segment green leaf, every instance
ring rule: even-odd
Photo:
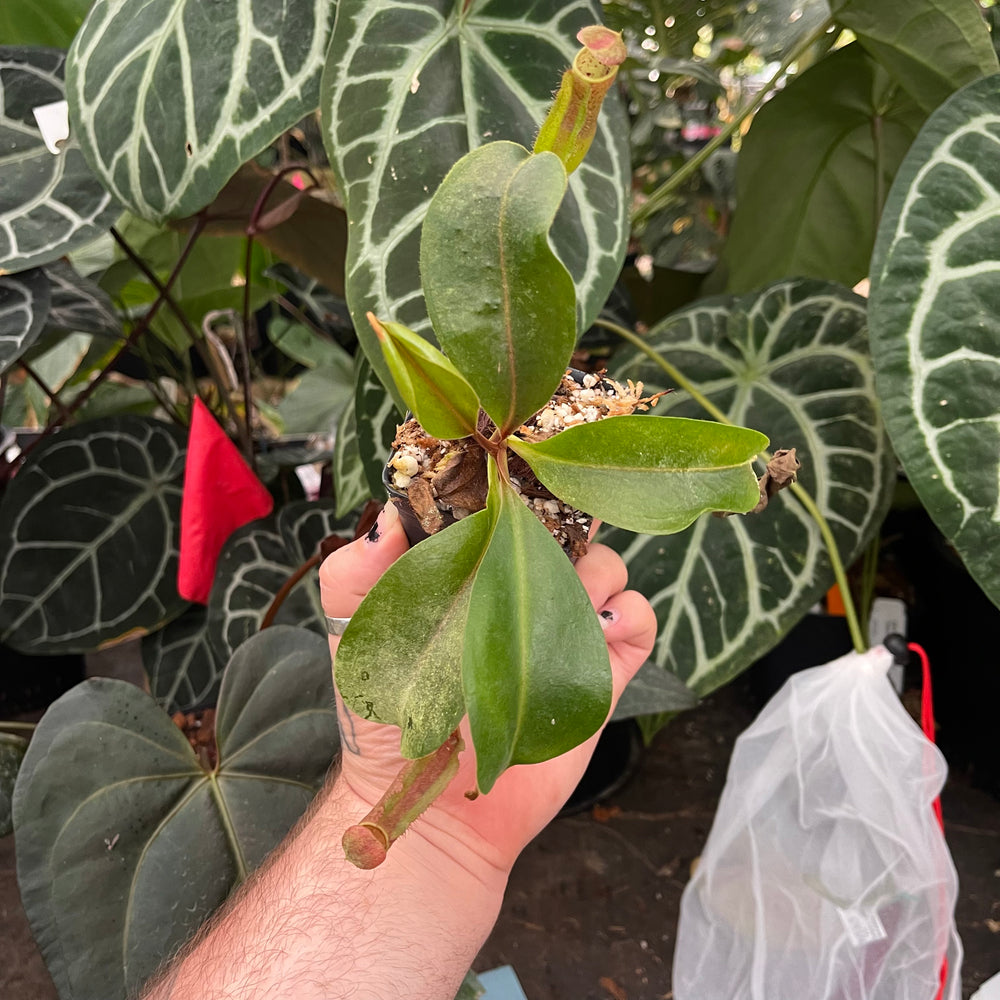
[[[909,480],[935,522],[959,552],[971,574],[994,602],[1000,604],[1000,567],[995,556],[1000,535],[1000,302],[997,294],[1000,265],[997,236],[1000,231],[1000,96],[1000,74],[964,87],[931,117],[903,164],[888,200],[872,262],[871,341],[889,435]]]
[[[68,48],[85,17],[93,0],[19,0],[3,4],[0,8],[0,36],[6,45],[47,46],[64,49]]]
[[[333,492],[336,503],[336,516],[343,517],[373,496],[371,492],[359,451],[355,407],[348,405],[344,409],[336,431],[332,466]]]
[[[316,552],[320,541],[328,535],[351,528],[351,521],[335,515],[332,500],[294,502],[286,505],[275,515],[253,521],[238,530],[227,540],[218,562],[208,605],[207,633],[216,658],[224,663],[241,644],[258,631],[268,609],[281,588],[296,570]],[[326,635],[317,577],[308,573],[285,598],[274,623],[302,626]]]
[[[240,166],[318,106],[320,75],[335,7],[329,0],[290,0],[278,5],[258,0],[225,0],[207,5],[199,0],[97,0],[71,46],[67,69],[67,90],[72,122],[92,168],[111,193],[138,215],[153,221],[188,216],[210,203]]]
[[[300,630],[277,627],[251,640],[232,658],[223,681],[216,723],[220,767],[213,773],[203,769],[183,734],[147,694],[127,683],[106,679],[87,680],[54,703],[37,728],[19,775],[14,798],[18,879],[29,922],[61,996],[82,1000],[100,1000],[134,994],[285,835],[320,787],[338,743],[326,638]]]
[[[359,356],[356,372],[355,408],[358,451],[372,496],[379,497],[384,495],[382,475],[396,431],[397,425],[402,419],[391,395],[385,389],[366,358]]]
[[[791,275],[816,276],[852,286],[868,273],[868,262],[885,191],[925,115],[856,43],[824,57],[779,92],[757,113],[737,160],[737,208],[724,252],[731,291],[743,291]]]
[[[0,275],[0,372],[6,371],[37,339],[43,330],[50,310],[51,288],[44,271],[39,268],[12,275]]]
[[[200,607],[193,607],[164,628],[143,638],[140,646],[143,665],[148,676],[150,693],[159,705],[169,714],[179,711],[186,712],[214,704],[217,697],[222,674],[221,665],[215,656],[207,632],[207,611]]]
[[[497,482],[494,462],[489,463],[491,487],[488,497],[489,542],[473,584],[464,631],[462,682],[476,756],[478,788],[487,793],[507,766],[548,760],[582,743],[604,723],[610,709],[611,675],[606,643],[591,602],[564,551],[509,485]]]
[[[838,23],[854,32],[859,42],[894,78],[926,112],[931,112],[957,89],[983,76],[997,72],[998,64],[986,22],[978,5],[960,0],[880,0],[875,4],[862,0],[831,0],[831,10]]]
[[[888,506],[895,481],[895,465],[881,421],[868,350],[865,301],[836,285],[807,278],[779,282],[753,294],[705,299],[668,317],[647,336],[647,344],[670,361],[734,422],[758,428],[769,436],[774,448],[796,447],[802,466],[799,478],[828,519],[843,560],[849,565],[875,535]],[[701,696],[733,678],[779,641],[833,583],[833,575],[817,525],[787,490],[756,516],[700,519],[688,532],[665,537],[614,531],[601,537],[623,554],[629,569],[630,585],[650,599],[661,627],[652,657]],[[648,391],[672,386],[649,357],[629,348],[616,355],[612,376],[642,380]],[[704,416],[704,411],[680,390],[661,399],[657,408],[679,416]]]
[[[649,660],[645,662],[626,687],[613,712],[612,721],[646,716],[657,717],[688,710],[698,705],[698,697],[681,679]]]
[[[479,396],[483,408],[506,433],[512,430],[548,402],[567,365],[576,340],[574,286],[568,272],[549,247],[548,232],[566,187],[566,170],[555,153],[532,154],[516,143],[496,142],[475,150],[456,164],[434,196],[424,221],[420,257],[426,304],[437,340]]]
[[[462,658],[468,630],[469,602],[475,575],[488,540],[489,527],[486,512],[478,512],[431,536],[407,552],[385,572],[356,611],[338,649],[336,660],[336,684],[346,704],[362,717],[398,726],[401,730],[401,752],[405,757],[418,758],[436,750],[457,726],[465,711],[462,689]]]
[[[476,974],[471,969],[466,975],[460,988],[455,1000],[478,1000],[484,995],[485,990]]]
[[[347,298],[362,345],[385,383],[389,375],[364,317],[368,310],[431,337],[418,268],[420,229],[429,200],[450,168],[466,151],[492,139],[531,144],[564,71],[577,51],[576,31],[601,20],[601,5],[590,0],[544,0],[528,5],[492,1],[458,6],[450,0],[420,0],[416,3],[341,0],[323,79],[321,105],[327,147],[350,223],[347,268]],[[617,277],[628,239],[627,210],[630,171],[625,110],[617,93],[611,91],[600,115],[596,140],[581,168],[575,172],[552,232],[553,247],[573,277],[577,291],[577,329],[586,330],[603,305]]]
[[[60,155],[53,155],[46,147],[33,114],[33,108],[64,99],[63,76],[65,53],[55,49],[2,47],[0,55],[0,173],[4,180],[0,193],[0,271],[15,272],[54,261],[69,251],[92,241],[117,218],[120,211],[86,165],[75,135],[63,144]]]
[[[700,515],[712,511],[747,512],[757,504],[760,494],[750,461],[769,444],[766,436],[756,431],[702,420],[637,415],[614,417],[573,427],[535,444],[510,438],[510,447],[528,462],[539,479],[559,498],[615,526],[635,531],[663,534],[684,530]]]
[[[318,367],[301,375],[277,408],[277,412],[283,422],[285,434],[309,434],[319,432],[330,435],[338,423],[344,408],[351,403],[354,384],[353,367],[349,356],[345,353],[343,361],[335,366]]]
[[[0,641],[26,652],[87,652],[157,629],[180,613],[186,604],[176,592],[180,506],[184,465],[184,435],[170,424],[129,416],[90,422],[60,432],[33,451],[4,494],[0,509],[0,577],[5,581],[0,606]]]
[[[0,732],[0,837],[7,837],[13,830],[11,804],[16,778],[28,744],[27,740],[11,734]]]
[[[271,322],[268,328],[268,337],[274,345],[291,359],[311,369],[353,366],[353,358],[334,340],[322,336],[304,324],[278,317]]]
[[[474,391],[448,358],[430,343],[401,324],[388,322],[381,323],[370,316],[392,377],[407,407],[429,434],[443,440],[461,439],[468,436],[477,428],[479,401]]]
[[[46,322],[46,330],[52,329],[117,337],[121,335],[121,323],[107,294],[95,283],[81,276],[66,261],[57,261],[45,267],[44,271],[51,284],[51,305]]]

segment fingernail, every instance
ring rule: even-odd
[[[606,609],[599,612],[599,617],[601,626],[606,629],[618,619],[618,613],[610,609]]]
[[[386,531],[390,530],[398,519],[398,512],[394,504],[390,501],[385,504],[376,521],[372,526],[367,535],[368,542],[375,543],[384,535]]]

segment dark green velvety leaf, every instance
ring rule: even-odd
[[[87,652],[157,629],[178,615],[186,605],[176,592],[180,506],[184,466],[184,434],[171,425],[151,419],[123,416],[89,422],[60,432],[34,451],[4,493],[0,509],[0,576],[4,581],[0,610],[0,639],[25,652]]]
[[[675,713],[693,708],[698,704],[698,697],[680,678],[651,661],[646,661],[626,687],[613,712],[612,721],[643,716],[656,716]]]
[[[548,232],[567,185],[566,172],[560,159],[552,153],[532,154],[516,143],[498,142],[478,148],[454,166],[431,201],[422,229],[420,263],[426,304],[435,335],[449,357],[476,392],[483,408],[505,432],[511,431],[548,402],[562,376],[576,340],[574,286],[569,274],[548,245]]]
[[[221,552],[209,599],[207,632],[214,653],[221,662],[227,660],[241,644],[258,631],[265,615],[278,592],[295,571],[313,555],[322,538],[339,531],[351,534],[351,520],[335,515],[333,500],[299,501],[286,505],[278,513],[252,522],[233,533]],[[318,578],[314,572],[308,574],[292,589],[279,610],[274,623],[307,627],[320,634],[326,634],[319,594]]]
[[[531,145],[561,78],[577,50],[576,31],[601,20],[601,6],[588,0],[487,0],[458,10],[452,0],[370,3],[365,0],[340,0],[323,79],[321,105],[327,146],[350,222],[347,268],[347,299],[364,349],[387,384],[389,377],[364,317],[369,310],[380,318],[401,322],[422,335],[431,337],[418,268],[420,229],[429,201],[449,169],[467,151],[493,139]],[[621,98],[612,90],[601,111],[595,143],[581,167],[570,177],[570,188],[553,228],[552,245],[577,284],[577,329],[585,330],[600,310],[617,277],[626,247],[629,179],[628,126]]]
[[[344,409],[336,431],[332,469],[332,474],[337,517],[343,517],[373,496],[361,458],[359,449],[355,406],[348,405]]]
[[[977,4],[956,0],[883,0],[873,4],[866,0],[831,0],[831,10],[838,23],[854,32],[861,44],[927,112],[932,111],[957,89],[983,76],[997,72],[998,64],[987,25]]]
[[[0,372],[6,371],[38,338],[43,330],[50,309],[51,293],[49,282],[43,270],[35,269],[11,275],[0,275]]]
[[[872,263],[871,342],[888,431],[905,472],[931,516],[960,554],[974,578],[995,603],[1000,604],[1000,564],[996,556],[1000,535],[1000,248],[1000,75],[964,87],[931,117],[902,166],[888,199]]]
[[[8,836],[13,830],[11,804],[16,778],[28,744],[22,737],[0,731],[0,837]]]
[[[358,451],[371,495],[375,497],[383,497],[382,472],[388,459],[389,452],[398,424],[402,419],[391,394],[382,385],[367,359],[359,356],[356,373],[355,402],[356,431]]]
[[[185,712],[213,705],[216,701],[222,674],[221,665],[214,653],[207,632],[207,611],[200,607],[193,607],[164,628],[143,638],[140,648],[144,667],[148,676],[150,692],[159,705],[170,714],[179,711]]]
[[[550,759],[583,742],[603,724],[610,708],[611,676],[606,643],[591,602],[565,553],[513,489],[496,481],[491,461],[491,490],[488,498],[489,544],[476,574],[469,604],[462,663],[462,682],[476,756],[478,787],[486,793],[506,767]]]
[[[362,717],[401,727],[401,752],[412,759],[434,752],[447,738],[463,717],[462,659],[468,636],[469,601],[477,568],[488,540],[489,525],[486,512],[478,512],[431,536],[407,552],[385,572],[356,611],[337,651],[336,684],[346,704]]]
[[[14,800],[18,879],[31,927],[61,996],[82,1000],[105,1000],[132,994],[176,950],[282,838],[303,811],[322,782],[338,744],[326,638],[299,629],[275,628],[253,638],[233,657],[222,684],[216,726],[220,762],[216,771],[203,769],[183,734],[147,694],[130,684],[105,678],[84,682],[56,701],[39,724],[19,774]]]
[[[141,217],[156,221],[187,216],[209,204],[241,165],[318,106],[320,74],[336,5],[326,0],[289,0],[279,5],[260,0],[225,0],[207,4],[197,0],[97,0],[73,43],[68,59],[67,90],[72,122],[92,168],[111,193]]]
[[[55,261],[43,269],[51,284],[51,305],[46,322],[46,329],[112,336],[120,336],[122,331],[121,323],[107,294],[93,282],[76,273],[70,265],[63,261]]]
[[[397,389],[408,409],[429,434],[443,440],[461,439],[476,430],[479,411],[479,401],[474,391],[448,358],[430,343],[401,324],[388,322],[381,323],[376,320],[376,329],[383,354]]]
[[[828,520],[844,563],[850,564],[874,536],[887,509],[895,479],[894,463],[881,420],[868,351],[865,301],[838,286],[810,279],[782,281],[753,294],[705,299],[665,319],[648,335],[648,344],[672,363],[733,421],[766,432],[774,449],[796,447],[802,466],[799,478]],[[647,595],[661,624],[653,658],[701,696],[728,681],[774,645],[832,584],[834,578],[818,528],[796,499],[785,490],[761,513],[747,517],[702,518],[687,532],[665,537],[611,531],[604,539],[622,553],[629,568],[630,585]],[[613,376],[643,380],[648,390],[672,387],[660,369],[645,355],[628,348],[614,359]],[[657,408],[678,416],[701,417],[705,412],[681,390],[662,398]]]
[[[751,429],[727,426],[707,420],[643,416],[619,416],[572,427],[544,441],[531,443],[510,439],[511,448],[525,459],[542,482],[561,499],[617,527],[657,534],[672,533],[686,528],[699,516],[710,511],[747,512],[757,504],[760,494],[750,461],[769,444],[766,436]]]
[[[731,291],[744,291],[790,275],[816,276],[851,286],[866,275],[880,207],[896,169],[926,115],[856,43],[822,58],[779,92],[757,112],[737,161],[737,207],[723,257],[729,273],[728,285]]]
[[[32,109],[64,99],[63,75],[66,53],[57,49],[0,47],[0,177],[0,271],[20,271],[56,260],[70,250],[90,242],[112,223],[120,212],[86,164],[74,135],[63,145],[60,155],[53,155],[45,145]]]

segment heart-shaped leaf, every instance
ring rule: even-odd
[[[478,565],[487,543],[489,527],[486,512],[478,512],[431,536],[399,558],[380,578],[351,620],[338,649],[336,660],[336,684],[346,704],[362,717],[401,727],[401,753],[410,758],[422,757],[437,749],[457,726],[464,713],[462,686],[462,658],[468,632],[469,600]]]
[[[220,555],[209,599],[207,629],[210,643],[218,660],[226,661],[243,642],[258,631],[274,598],[296,570],[315,554],[322,539],[335,532],[349,530],[351,520],[336,517],[332,500],[294,502],[283,507],[278,513],[252,522],[232,534]],[[275,623],[301,626],[326,635],[317,577],[314,571],[301,580],[286,597],[275,619]]]
[[[0,49],[0,132],[5,137],[0,152],[0,175],[4,180],[0,193],[0,271],[15,272],[54,261],[68,251],[92,241],[117,218],[120,211],[87,166],[74,134],[64,143],[58,156],[48,150],[34,116],[34,108],[64,100],[63,72],[66,53],[57,49],[4,47]]]
[[[965,561],[970,572],[994,602],[1000,604],[1000,565],[995,557],[1000,535],[1000,319],[995,304],[1000,261],[996,235],[1000,232],[1000,178],[996,170],[1000,148],[1000,76],[996,75],[965,87],[931,117],[904,163],[888,199],[872,264],[871,339],[885,419],[897,455],[925,507]]]
[[[938,0],[880,0],[875,4],[862,0],[831,0],[831,10],[838,23],[854,33],[863,47],[892,75],[926,112],[931,112],[959,87],[998,70],[998,63],[985,19],[975,5],[962,2],[942,3]]]
[[[107,189],[139,216],[154,221],[188,216],[211,202],[241,165],[318,106],[320,75],[335,7],[329,0],[289,0],[279,5],[242,0],[206,4],[198,0],[97,0],[73,43],[68,59],[67,92],[73,125],[90,164]]]
[[[214,653],[207,632],[207,611],[200,607],[193,607],[164,628],[142,639],[141,648],[142,661],[148,677],[150,692],[159,705],[170,714],[178,711],[186,712],[215,704],[222,675],[221,666]]]
[[[81,276],[65,261],[57,261],[45,267],[44,271],[51,284],[51,305],[46,322],[46,329],[115,336],[121,335],[121,323],[107,294],[93,282]]]
[[[562,76],[577,51],[576,31],[601,19],[600,5],[589,0],[543,0],[530,4],[456,5],[449,0],[371,4],[364,0],[341,0],[323,79],[321,105],[327,146],[350,222],[347,268],[347,299],[366,353],[387,385],[388,373],[364,317],[367,312],[401,323],[430,338],[418,267],[419,232],[429,201],[449,169],[467,151],[493,139],[531,144]],[[552,245],[577,284],[577,329],[586,329],[601,308],[619,273],[628,235],[626,216],[630,173],[625,112],[617,93],[611,92],[601,112],[596,140],[581,168],[575,172],[552,233]]]
[[[479,400],[466,380],[445,355],[426,340],[399,323],[382,322],[370,317],[395,384],[408,409],[429,434],[443,440],[459,439],[468,436],[476,429],[479,411]]]
[[[570,275],[549,247],[548,232],[567,186],[566,172],[560,159],[553,153],[532,154],[513,142],[494,142],[473,151],[455,165],[435,194],[424,221],[420,249],[420,265],[426,304],[435,335],[449,357],[473,387],[486,411],[505,435],[547,403],[559,383],[576,341],[574,285]]]
[[[123,416],[89,422],[58,433],[33,452],[5,491],[0,507],[0,576],[4,581],[0,607],[0,641],[26,652],[87,652],[157,629],[178,615],[187,604],[176,592],[180,506],[184,468],[184,435],[171,425],[151,419]]]
[[[38,726],[19,775],[14,800],[18,879],[29,922],[61,996],[82,1000],[129,996],[172,954],[284,836],[319,788],[338,744],[327,640],[304,630],[277,627],[253,638],[232,658],[223,681],[216,721],[218,768],[203,767],[184,735],[148,695],[128,683],[106,679],[87,680],[54,703]]]
[[[0,372],[6,371],[37,339],[44,328],[50,308],[51,294],[50,284],[43,269],[35,269],[11,275],[0,275]]]
[[[463,637],[462,683],[477,760],[477,783],[487,793],[507,766],[548,760],[582,743],[604,723],[610,707],[611,675],[606,642],[589,598],[564,551],[510,485],[499,483],[490,462],[491,489],[488,497],[489,543],[476,573]]]
[[[17,775],[29,741],[18,736],[0,731],[0,837],[7,837],[12,831],[12,812],[11,803]]]
[[[822,281],[799,279],[780,282],[745,296],[723,296],[704,300],[665,319],[648,335],[647,344],[670,361],[734,422],[761,429],[776,448],[796,447],[802,464],[799,479],[826,516],[845,564],[853,561],[876,532],[887,509],[895,479],[894,463],[881,420],[868,351],[865,302],[845,289]],[[666,537],[612,531],[605,539],[622,553],[629,568],[630,585],[647,595],[661,624],[653,658],[702,695],[728,681],[774,645],[832,584],[833,577],[819,529],[801,505],[786,491],[774,498],[763,512],[748,517],[702,518],[687,532]],[[629,348],[616,355],[613,377],[643,380],[648,389],[670,387],[670,381],[646,355]],[[703,410],[682,391],[662,398],[657,408],[681,416],[704,416]]]
[[[792,274],[831,278],[851,287],[866,274],[881,204],[892,177],[926,115],[856,43],[827,55],[796,78],[758,111],[737,160],[737,208],[724,252],[730,290],[745,291]]]
[[[684,530],[699,516],[710,511],[747,512],[759,502],[759,488],[750,462],[768,443],[767,437],[757,431],[695,419],[642,416],[618,416],[569,428],[541,442],[531,443],[510,438],[510,447],[528,462],[539,479],[559,498],[615,526],[633,531],[663,534]]]

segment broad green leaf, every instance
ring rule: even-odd
[[[0,37],[5,45],[50,46],[63,49],[68,48],[85,17],[93,0],[17,0],[0,5]]]
[[[843,560],[849,565],[875,535],[887,509],[895,481],[895,465],[881,421],[868,352],[865,301],[835,284],[796,278],[777,283],[752,294],[705,299],[665,319],[647,336],[648,345],[668,359],[735,423],[754,427],[769,435],[773,449],[795,447],[803,466],[798,477],[828,519]],[[702,518],[688,532],[664,537],[612,531],[604,539],[624,555],[631,584],[651,601],[661,624],[653,658],[701,696],[728,681],[773,646],[834,582],[820,531],[799,503],[787,490],[773,499],[762,513],[744,517]],[[648,357],[630,348],[616,356],[612,376],[642,380],[649,391],[672,385]],[[681,390],[660,399],[657,410],[680,416],[703,417],[705,412]]]
[[[77,137],[98,177],[120,201],[142,217],[154,221],[188,216],[211,202],[239,167],[312,110],[319,101],[319,80],[335,6],[330,0],[288,0],[281,4],[249,0],[97,0],[71,46],[67,69],[67,96]]]
[[[728,288],[738,293],[790,275],[816,276],[852,286],[868,273],[868,262],[885,191],[925,115],[856,43],[824,57],[776,94],[756,115],[737,160],[737,207],[723,257],[729,273]]]
[[[357,444],[359,454],[372,497],[384,496],[382,473],[388,459],[389,452],[398,424],[402,419],[389,392],[387,392],[365,357],[360,353],[356,367],[355,408]]]
[[[577,51],[576,31],[601,20],[601,5],[590,0],[489,1],[461,5],[448,0],[419,0],[411,2],[340,0],[322,85],[321,108],[328,152],[350,222],[346,283],[348,302],[365,352],[386,384],[389,376],[364,316],[369,311],[431,337],[418,268],[420,227],[432,195],[452,165],[467,151],[493,139],[528,144],[533,141],[564,71]],[[618,275],[628,239],[627,211],[630,169],[627,147],[628,125],[619,95],[610,93],[599,118],[597,138],[581,168],[570,177],[570,187],[553,228],[552,245],[577,284],[577,329],[586,330],[601,308]],[[458,261],[466,249],[453,248]]]
[[[508,766],[544,761],[565,752],[589,738],[604,722],[610,709],[611,675],[606,643],[591,602],[566,554],[509,484],[498,483],[490,461],[491,486],[485,515],[489,520],[488,546],[474,578],[463,637],[462,683],[477,760],[477,783],[485,793]]]
[[[629,683],[618,702],[612,715],[612,721],[645,716],[658,716],[675,713],[693,708],[698,704],[698,699],[694,692],[677,676],[665,670],[650,660],[645,662]]]
[[[343,517],[373,496],[371,491],[359,451],[355,407],[348,405],[344,409],[336,431],[332,466],[333,492],[336,503],[336,516]]]
[[[181,731],[145,692],[120,680],[96,679],[79,685],[53,704],[37,729],[18,777],[14,800],[18,879],[28,919],[61,996],[93,1000],[137,994],[142,983],[174,952],[286,834],[321,785],[338,743],[327,643],[323,637],[298,629],[276,628],[255,637],[232,658],[223,681],[216,724],[220,766],[214,772],[202,767]]]
[[[121,323],[107,294],[93,282],[81,276],[65,261],[57,261],[45,267],[44,271],[51,284],[51,305],[46,322],[46,329],[52,329],[110,336],[121,336]]]
[[[278,406],[277,411],[287,434],[309,434],[318,432],[330,435],[337,425],[345,407],[351,403],[354,378],[350,356],[345,354],[343,361],[335,366],[324,366],[308,371],[301,375]]]
[[[63,144],[61,154],[53,155],[46,146],[34,116],[34,108],[64,99],[63,78],[65,52],[55,49],[1,47],[0,56],[0,173],[5,181],[0,189],[0,273],[20,271],[53,261],[72,249],[87,244],[113,223],[120,211],[98,181],[93,177],[73,136]]]
[[[931,117],[902,166],[888,200],[872,262],[871,341],[887,428],[904,470],[930,515],[962,556],[971,574],[994,602],[1000,604],[1000,564],[995,557],[1000,536],[1000,256],[997,240],[1000,222],[1000,74],[965,87]]]
[[[443,440],[465,438],[476,429],[479,412],[479,401],[474,391],[448,358],[430,343],[401,324],[373,320],[383,354],[395,384],[409,410],[429,434]]]
[[[334,340],[321,336],[304,324],[278,317],[269,324],[268,331],[268,338],[276,347],[293,360],[311,369],[351,367],[353,363],[351,356]]]
[[[854,32],[860,43],[898,82],[925,112],[931,112],[960,87],[981,77],[997,72],[998,66],[989,31],[978,4],[961,0],[879,0],[878,4],[865,0],[831,0],[832,12],[838,23]]]
[[[214,653],[207,632],[207,611],[200,607],[193,607],[164,628],[143,638],[140,646],[143,665],[148,676],[150,693],[159,705],[169,714],[179,711],[185,712],[215,704],[222,675],[221,665]]]
[[[468,642],[469,601],[478,568],[488,541],[489,525],[486,512],[478,512],[439,532],[405,553],[385,572],[356,611],[338,649],[336,659],[336,684],[346,704],[361,717],[395,725],[401,729],[401,753],[410,758],[425,756],[439,747],[457,726],[465,711],[462,689],[463,650]]]
[[[449,357],[475,390],[483,408],[501,429],[510,432],[549,401],[562,376],[576,342],[574,286],[569,274],[548,245],[548,231],[566,188],[566,169],[553,153],[532,154],[516,143],[496,142],[475,150],[456,164],[434,196],[424,221],[420,249],[420,265],[426,303],[435,335]]]
[[[39,268],[11,275],[0,275],[0,372],[6,371],[37,339],[44,328],[50,310],[51,296],[51,287],[44,271]]]
[[[332,500],[298,501],[286,505],[276,514],[254,521],[239,529],[228,539],[219,558],[207,609],[207,629],[209,641],[218,661],[225,662],[241,644],[258,631],[273,600],[291,575],[317,551],[320,541],[328,535],[351,528],[351,520],[335,516]],[[302,626],[326,635],[317,577],[310,573],[294,587],[283,603],[274,623]]]
[[[528,462],[537,476],[556,496],[610,524],[633,531],[665,534],[683,530],[702,514],[712,511],[747,512],[759,502],[759,488],[750,462],[769,444],[766,436],[756,431],[703,420],[635,415],[615,417],[575,426],[536,444],[510,439],[510,447]]]
[[[4,582],[0,608],[0,641],[26,652],[86,652],[155,630],[178,615],[186,605],[176,592],[180,506],[184,466],[184,435],[170,424],[137,417],[119,417],[86,423],[60,432],[34,450],[6,490],[0,507],[0,577]]]
[[[0,731],[0,837],[7,837],[12,831],[12,817],[11,802],[17,775],[28,744],[26,740],[18,736]]]

